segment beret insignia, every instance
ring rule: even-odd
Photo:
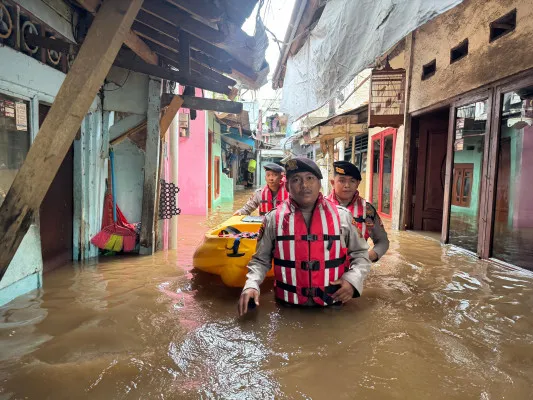
[[[287,170],[296,170],[297,168],[297,161],[293,159],[289,160],[288,160],[286,164]]]

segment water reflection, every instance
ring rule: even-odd
[[[318,399],[334,397],[342,399],[530,399],[533,385],[533,274],[480,261],[450,246],[442,247],[436,240],[408,232],[390,232],[391,250],[371,272],[362,297],[342,307],[323,310],[303,310],[280,307],[274,302],[271,283],[262,288],[261,307],[241,321],[236,316],[236,299],[240,291],[224,287],[219,278],[191,270],[191,257],[207,226],[218,224],[231,214],[232,207],[226,206],[207,218],[180,216],[180,240],[178,250],[149,257],[103,258],[98,265],[84,265],[56,270],[44,277],[45,290],[18,299],[0,309],[0,398],[59,399],[66,398],[121,399],[216,399]]]

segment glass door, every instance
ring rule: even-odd
[[[488,129],[489,100],[481,100],[456,108],[454,131],[451,194],[451,204],[449,216],[449,243],[456,245],[476,253],[478,252],[479,221],[483,171]]]
[[[496,160],[495,174],[496,178],[495,191],[495,200],[492,212],[493,227],[492,234],[492,257],[528,269],[533,269],[533,186],[531,182],[533,175],[533,86],[526,86],[515,90],[502,93],[500,99],[500,122]]]
[[[394,154],[396,134],[396,129],[388,129],[377,134],[372,137],[371,166],[370,198],[374,206],[381,215],[387,217],[391,217],[392,213],[393,178],[394,168]]]

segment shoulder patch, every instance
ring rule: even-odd
[[[352,219],[352,224],[354,227],[360,238],[364,238],[363,237],[362,231],[359,228],[359,226],[355,218],[353,216]]]
[[[377,214],[375,207],[371,204],[372,203],[367,202],[366,203],[367,216],[370,213],[374,214],[373,215]]]
[[[265,222],[264,219],[260,227],[258,232],[257,241],[260,241],[262,238],[264,234],[265,226]]]

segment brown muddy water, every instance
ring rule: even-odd
[[[533,274],[480,261],[452,247],[442,247],[436,240],[409,232],[391,232],[391,250],[372,270],[362,297],[335,309],[287,309],[274,303],[271,284],[264,285],[260,307],[241,320],[236,317],[236,302],[240,291],[225,288],[218,278],[193,271],[191,257],[205,230],[231,215],[232,204],[213,212],[209,218],[180,216],[180,239],[178,252],[159,253],[152,257],[103,258],[97,263],[64,267],[44,276],[44,289],[21,297],[0,309],[0,399],[404,399],[533,399]],[[242,193],[238,199],[243,202],[249,193]]]

